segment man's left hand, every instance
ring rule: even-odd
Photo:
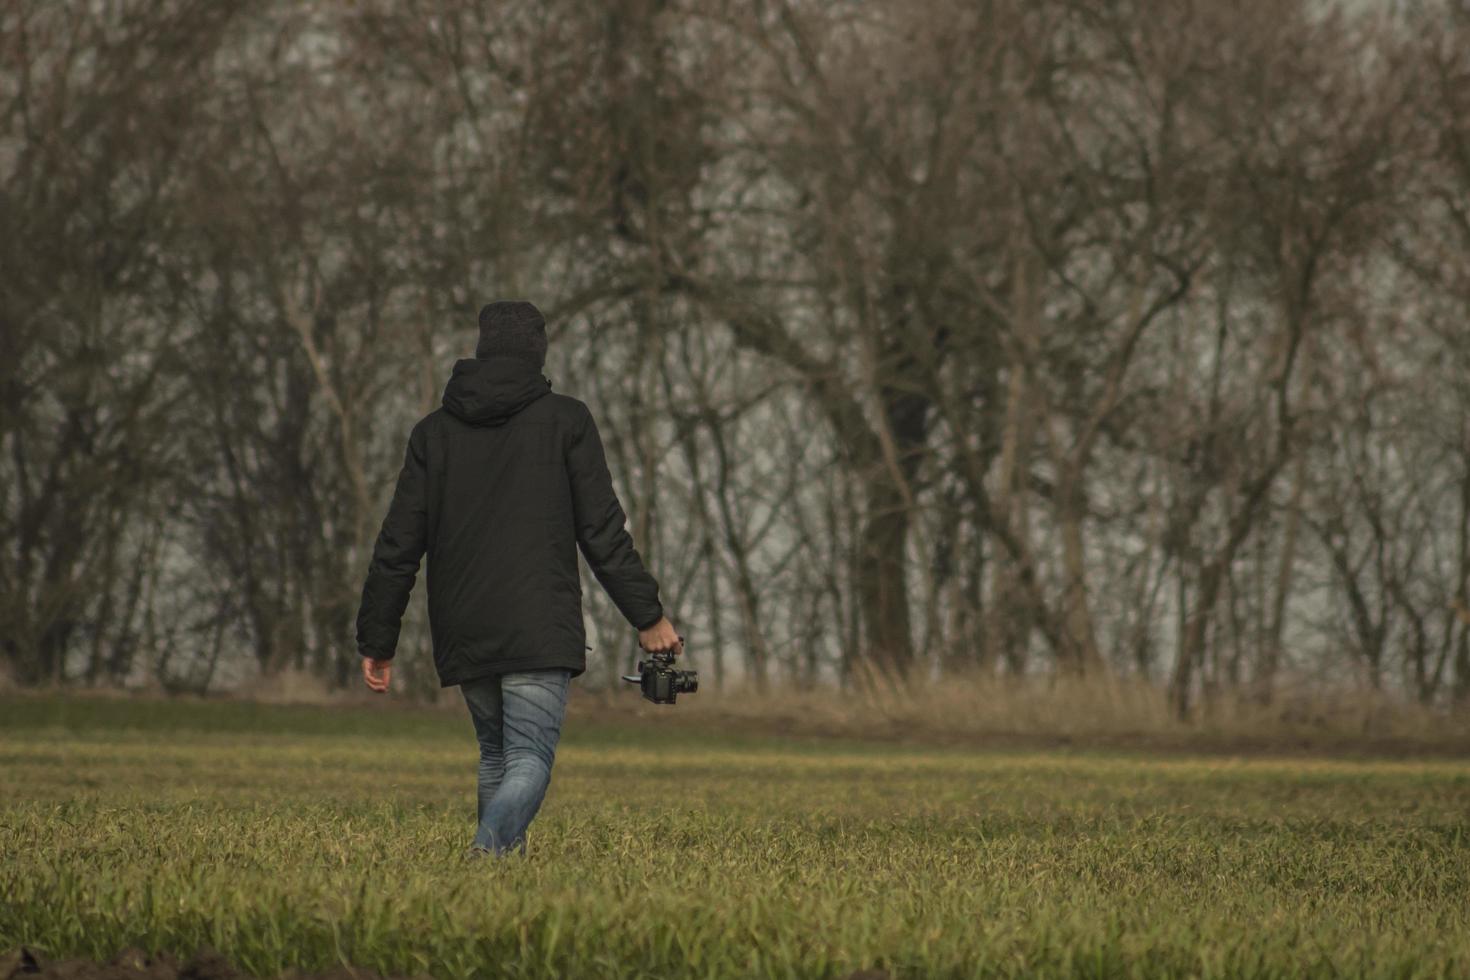
[[[391,659],[383,660],[362,656],[363,673],[367,686],[372,690],[382,694],[388,690],[391,675],[392,663]]]

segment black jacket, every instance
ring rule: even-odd
[[[414,425],[390,507],[375,544],[357,618],[357,638],[360,654],[386,660],[395,654],[401,621],[422,555],[427,552],[428,608],[436,671],[443,688],[504,671],[569,667],[575,676],[586,670],[585,639],[577,558],[578,547],[623,616],[638,630],[654,625],[663,615],[656,582],[645,568],[625,527],[625,515],[613,488],[598,430],[585,403],[550,391],[552,385],[531,363],[514,357],[458,360],[444,394],[443,406]]]

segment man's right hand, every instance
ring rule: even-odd
[[[390,682],[392,667],[392,659],[378,659],[362,656],[362,664],[366,685],[375,692],[382,693],[387,692]]]
[[[672,624],[667,617],[663,617],[659,621],[649,628],[639,631],[639,646],[647,652],[655,652],[673,649],[675,656],[682,654],[683,644]]]

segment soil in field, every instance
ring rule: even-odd
[[[207,948],[182,961],[165,952],[151,953],[135,948],[125,949],[109,962],[101,963],[81,958],[49,959],[36,950],[23,946],[0,955],[0,980],[255,980],[251,975],[235,966],[217,951]],[[371,971],[340,966],[321,973],[286,972],[280,975],[281,980],[400,980]],[[404,980],[421,980],[421,978],[400,978]]]
[[[0,980],[255,980],[250,974],[237,968],[215,950],[205,948],[182,962],[166,952],[151,954],[136,948],[125,949],[109,962],[102,963],[80,958],[50,960],[36,950],[21,946],[0,956]],[[320,973],[305,973],[292,970],[279,975],[279,980],[425,980],[426,976],[402,977],[342,966]],[[859,970],[843,980],[890,980],[888,972],[876,970]]]

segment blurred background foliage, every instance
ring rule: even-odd
[[[530,298],[548,314],[553,386],[593,406],[634,535],[708,684],[815,687],[994,675],[1122,678],[1156,688],[1181,718],[1224,696],[1268,704],[1295,683],[1378,692],[1457,712],[1470,702],[1470,23],[1461,3],[1338,6],[1303,0],[913,0],[904,3],[735,0],[245,2],[241,0],[11,0],[0,16],[0,659],[12,684],[215,690],[294,671],[337,688],[357,681],[353,621],[367,559],[411,423],[436,405],[452,359],[472,353],[478,306],[494,298]],[[590,686],[611,684],[634,650],[631,632],[589,580]],[[411,691],[433,697],[420,583],[399,659]]]

